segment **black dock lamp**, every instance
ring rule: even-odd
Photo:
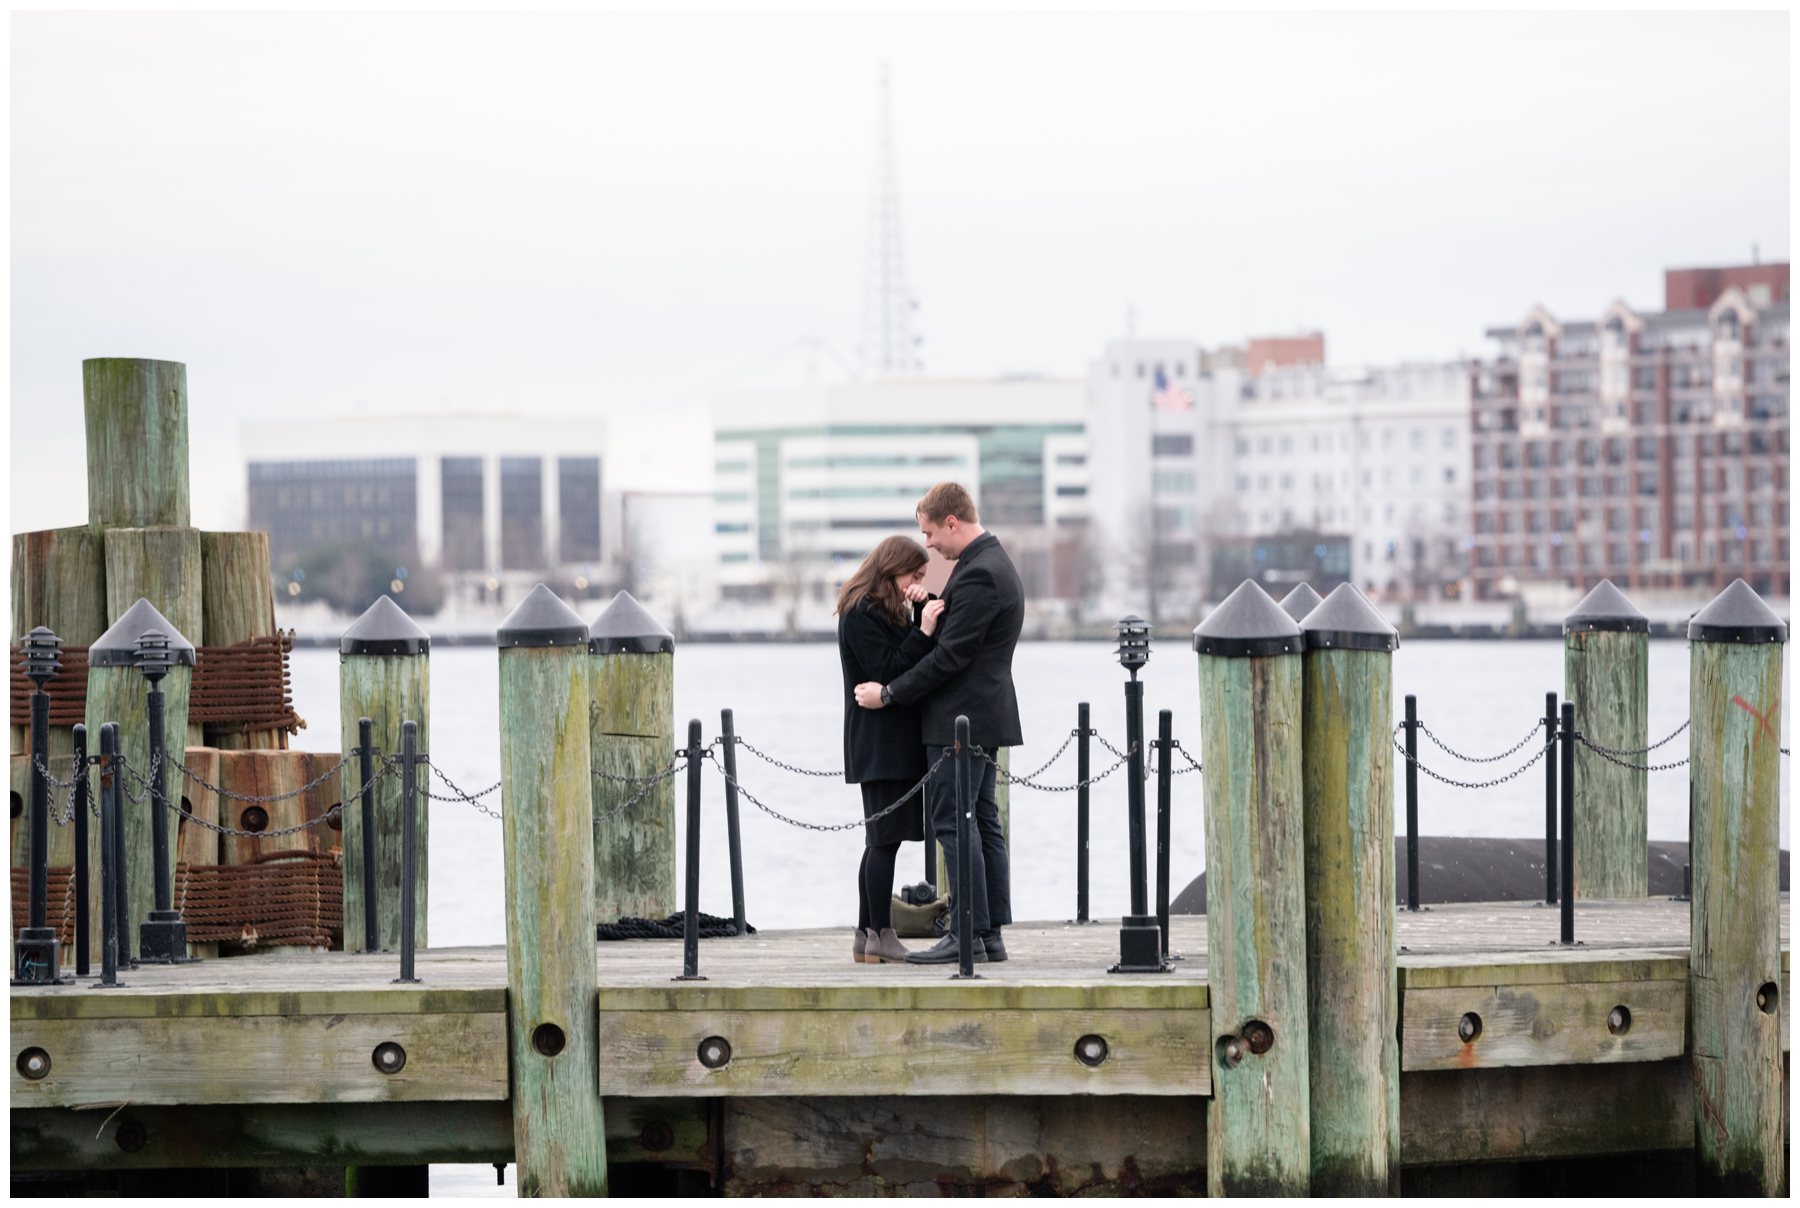
[[[45,686],[59,671],[60,639],[48,628],[36,627],[22,637],[25,673],[34,685],[29,711],[31,766],[30,782],[30,824],[28,925],[20,930],[15,942],[13,985],[45,985],[66,984],[60,969],[60,942],[47,920],[47,877],[50,788],[48,777],[49,710],[50,700]]]
[[[167,740],[165,733],[165,700],[160,683],[176,663],[170,637],[157,629],[141,633],[136,643],[136,666],[148,684],[147,705],[150,756],[149,789],[153,844],[154,904],[148,918],[140,925],[139,960],[148,963],[189,963],[185,926],[179,911],[172,909],[166,781],[168,772]]]
[[[1119,660],[1130,676],[1125,686],[1128,770],[1128,807],[1130,854],[1130,913],[1123,917],[1120,931],[1121,961],[1108,971],[1118,973],[1157,973],[1171,971],[1162,959],[1163,943],[1156,915],[1148,913],[1148,886],[1145,806],[1143,687],[1137,673],[1149,660],[1151,626],[1141,618],[1131,614],[1117,623]]]

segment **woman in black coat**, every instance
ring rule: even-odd
[[[924,777],[926,766],[917,706],[870,710],[857,707],[852,691],[859,682],[889,682],[929,652],[942,603],[930,598],[921,587],[928,556],[915,540],[897,536],[883,540],[843,585],[837,602],[839,646],[844,696],[844,752],[846,780],[861,787],[865,818],[865,850],[858,878],[859,918],[853,956],[860,963],[901,962],[907,954],[891,927],[891,902],[896,859],[901,842],[924,840],[924,793],[918,793],[896,809],[883,813]]]

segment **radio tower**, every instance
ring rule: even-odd
[[[907,280],[904,261],[896,151],[894,143],[889,68],[884,61],[879,74],[877,159],[868,240],[860,357],[865,375],[877,378],[896,378],[922,372],[921,339],[913,333],[913,311],[917,308]]]

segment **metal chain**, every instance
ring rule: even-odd
[[[140,776],[125,759],[122,753],[118,756],[117,767],[138,784],[141,791],[136,794],[132,793],[129,785],[124,785],[124,793],[130,803],[136,805],[145,803],[150,797],[152,783],[161,772],[160,755],[152,756],[149,777]]]
[[[1016,779],[1022,782],[1032,779],[1040,775],[1054,765],[1080,733],[1080,729],[1072,729],[1063,742],[1045,763],[1033,771],[1016,777],[1009,774],[1008,780]]]
[[[1607,749],[1591,742],[1583,735],[1577,733],[1576,738],[1584,745],[1608,761],[1622,767],[1632,770],[1649,772],[1675,769],[1688,764],[1690,757],[1685,757],[1678,761],[1661,764],[1641,764],[1633,763],[1618,757]]]
[[[845,774],[843,770],[831,771],[820,771],[803,768],[783,761],[772,756],[756,747],[741,736],[735,736],[735,742],[749,752],[768,763],[788,772],[804,776],[834,779],[841,778]]]
[[[767,814],[794,827],[819,832],[840,832],[867,825],[887,816],[919,794],[937,771],[953,753],[954,747],[946,747],[938,759],[918,782],[892,804],[871,815],[840,824],[830,825],[801,821],[780,813],[761,801],[743,787],[738,779],[720,767],[720,772],[742,797]]]
[[[1020,784],[1028,788],[1046,792],[1072,792],[1094,784],[1126,765],[1130,758],[1129,754],[1121,753],[1119,759],[1102,771],[1091,776],[1087,781],[1066,785],[1048,786],[1035,783],[1025,777],[1012,775],[999,768],[998,760],[979,747],[973,747],[974,752],[996,769],[996,774],[1007,782]]]
[[[171,765],[192,782],[224,799],[259,804],[264,804],[288,800],[305,794],[344,770],[352,762],[348,757],[333,767],[306,784],[287,792],[264,796],[238,794],[208,781],[182,764],[179,760],[171,759]],[[355,748],[353,754],[360,753],[360,748]],[[376,751],[377,760],[381,759],[380,752]],[[369,782],[374,783],[381,773]]]
[[[1171,746],[1190,766],[1186,768],[1176,768],[1171,770],[1171,775],[1178,775],[1190,773],[1203,772],[1203,767],[1201,763],[1193,758],[1181,744],[1179,740],[1171,740]]]
[[[1089,730],[1090,735],[1098,740],[1103,747],[1104,747],[1116,757],[1120,759],[1128,759],[1126,753],[1120,750],[1112,744],[1096,730]]]
[[[182,810],[179,803],[164,801],[165,808],[182,820],[218,834],[248,839],[265,840],[280,838],[317,827],[324,824],[344,810],[344,802],[335,803],[316,818],[289,827],[262,831],[248,831],[221,825]],[[375,778],[371,778],[370,784],[375,784]]]
[[[458,802],[470,805],[477,811],[496,820],[503,820],[503,814],[497,810],[491,809],[480,800],[502,787],[503,781],[498,781],[480,792],[472,793],[464,790],[428,758],[419,762],[436,773],[437,777],[451,791],[451,795],[441,795],[430,792],[428,782],[417,784],[418,791],[429,800],[446,803]]]
[[[1481,764],[1498,762],[1508,758],[1524,748],[1533,738],[1542,732],[1543,723],[1540,718],[1520,741],[1508,750],[1498,755],[1487,757],[1477,757],[1466,755],[1451,748],[1422,723],[1418,723],[1418,729],[1422,732],[1436,745],[1455,758],[1463,762]],[[1401,722],[1397,728],[1404,728],[1405,723]]]
[[[684,758],[685,750],[680,753],[660,772],[648,777],[630,779],[643,785],[637,793],[619,805],[593,817],[595,822],[609,820],[625,813],[645,798],[661,783],[686,768],[687,764]],[[703,749],[702,758],[711,759],[711,749]]]
[[[81,776],[72,770],[69,781],[58,780],[48,769],[45,756],[39,755],[33,758],[33,766],[51,788],[64,789],[67,793],[65,807],[60,810],[55,807],[54,793],[51,793],[49,819],[59,828],[68,826],[74,818],[76,789]]]
[[[1668,743],[1688,728],[1690,722],[1684,721],[1676,730],[1662,740],[1643,748],[1625,749],[1606,748],[1583,737],[1582,741],[1587,745],[1610,756],[1620,756],[1645,755]]]
[[[1467,789],[1481,789],[1498,786],[1516,778],[1532,767],[1555,747],[1555,742],[1547,743],[1526,763],[1508,773],[1493,780],[1478,782],[1466,782],[1457,780],[1434,771],[1416,759],[1408,756],[1403,745],[1395,738],[1394,747],[1404,759],[1410,759],[1417,768],[1433,779],[1450,786]]]
[[[616,783],[655,784],[666,778],[670,770],[666,766],[662,771],[646,776],[638,776],[608,773],[595,769],[591,774],[596,778]],[[710,757],[710,745],[705,749],[706,757]],[[677,763],[681,754],[685,752],[685,748],[677,753]]]

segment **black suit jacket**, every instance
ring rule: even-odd
[[[1014,650],[1022,628],[1024,609],[1022,585],[1013,564],[992,533],[984,533],[963,551],[942,595],[946,604],[931,651],[909,671],[888,683],[894,705],[922,704],[922,731],[925,744],[948,745],[954,741],[954,718],[961,713],[970,719],[971,741],[989,751],[1023,743],[1011,668]]]
[[[932,641],[915,626],[899,626],[877,604],[866,599],[838,619],[838,634],[845,700],[844,735],[845,778],[850,784],[878,780],[917,781],[926,771],[919,706],[892,706],[876,710],[863,709],[855,703],[853,689],[859,683],[871,681],[885,683],[902,674],[929,651]]]

